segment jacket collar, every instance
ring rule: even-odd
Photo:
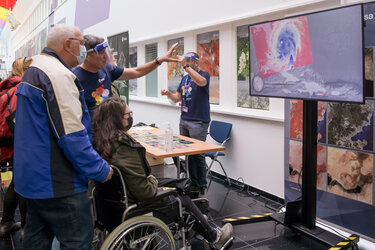
[[[42,50],[41,54],[46,54],[54,57],[58,59],[65,67],[71,71],[71,69],[59,55],[53,50],[47,47],[46,47]]]
[[[130,147],[139,148],[144,148],[143,146],[127,133],[124,131],[122,131],[118,138],[118,140],[119,142],[130,146]]]

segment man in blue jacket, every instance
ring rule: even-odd
[[[97,181],[106,181],[111,178],[113,171],[106,161],[102,159],[92,147],[91,130],[91,120],[85,103],[83,90],[77,78],[70,69],[78,64],[84,58],[85,50],[82,34],[77,27],[63,24],[55,26],[47,36],[47,46],[40,55],[33,57],[33,62],[25,73],[17,91],[17,105],[14,153],[14,167],[15,189],[19,194],[28,199],[27,218],[23,243],[23,249],[50,249],[54,236],[60,241],[61,245],[67,249],[91,249],[91,243],[93,235],[93,224],[90,207],[90,203],[87,193],[87,178]]]

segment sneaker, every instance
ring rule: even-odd
[[[232,237],[233,233],[233,228],[232,224],[228,223],[226,223],[223,227],[219,228],[217,228],[218,232],[220,235],[217,240],[213,243],[213,246],[217,249],[221,249],[228,240]]]
[[[24,227],[21,227],[19,238],[20,241],[22,242],[24,235]]]
[[[14,232],[20,229],[20,223],[16,223],[16,222],[12,220],[13,221],[6,222],[1,224],[0,229],[0,238],[2,238],[6,236],[10,233]]]

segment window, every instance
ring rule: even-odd
[[[184,74],[184,70],[181,65],[180,63],[174,62],[169,62],[168,65],[168,90],[175,93],[179,85]],[[182,36],[181,38],[173,39],[168,41],[168,48],[169,48],[178,41],[178,45],[175,51],[176,51],[176,55],[183,55],[184,53],[184,39]]]
[[[137,47],[130,47],[129,50],[129,68],[132,68],[137,67]],[[137,79],[131,79],[133,80],[129,80],[129,84],[130,88],[129,93],[131,95],[137,95]]]
[[[197,52],[200,58],[199,61],[199,65],[200,69],[209,73],[210,77],[210,104],[219,104],[219,44],[219,31],[214,31],[212,32],[203,33],[197,35]]]
[[[248,25],[246,25],[237,27],[237,106],[243,108],[261,109],[265,110],[269,110],[269,98],[265,97],[254,97],[249,95],[249,42]]]
[[[158,82],[157,80],[158,76],[158,72],[159,71],[155,70],[146,75],[146,96],[151,97],[157,97],[158,95]],[[146,63],[154,60],[157,56],[157,43],[152,43],[154,44],[146,44],[145,47],[145,59]]]

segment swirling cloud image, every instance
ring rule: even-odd
[[[360,5],[319,12],[301,16],[257,24],[249,25],[250,94],[257,96],[303,99],[311,99],[325,101],[346,101],[363,103],[364,99],[363,90],[363,34],[361,7]]]
[[[254,43],[255,50],[258,63],[260,77],[265,78],[281,72],[313,63],[313,60],[306,16],[291,19],[256,25],[251,27],[251,32]]]

